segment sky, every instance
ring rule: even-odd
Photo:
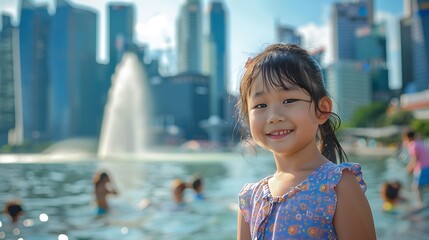
[[[277,22],[294,28],[303,36],[304,46],[308,49],[323,47],[327,50],[323,65],[332,61],[331,53],[330,24],[330,14],[333,3],[347,0],[222,0],[227,13],[227,36],[229,56],[228,70],[229,74],[229,90],[235,92],[247,58],[256,55],[275,40],[275,28]],[[99,18],[99,27],[98,34],[99,48],[97,54],[99,62],[107,62],[106,31],[107,24],[106,19],[107,3],[112,2],[121,2],[134,3],[136,8],[135,42],[148,44],[150,50],[161,52],[171,51],[176,46],[176,21],[180,6],[185,0],[65,0],[72,4],[89,8],[97,11]],[[403,0],[375,0],[375,22],[386,21],[387,25],[388,60],[390,87],[396,89],[401,87],[400,75],[399,21],[403,13]],[[20,0],[0,0],[0,12],[11,13],[14,25],[19,23],[17,7]],[[50,11],[54,13],[54,0],[32,0],[37,4],[48,4]],[[206,15],[210,0],[202,0],[203,7]],[[208,25],[207,16],[204,20]]]

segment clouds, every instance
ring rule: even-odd
[[[326,23],[322,25],[318,25],[312,22],[309,23],[297,28],[297,30],[300,35],[303,36],[303,47],[309,50],[320,48],[322,47],[325,48],[325,57],[323,60],[322,64],[327,64],[332,61],[332,37],[330,24]]]
[[[165,14],[156,14],[145,22],[137,22],[135,30],[136,28],[137,39],[141,42],[148,43],[151,49],[166,49],[172,47],[174,47],[175,43],[173,40],[175,39],[175,31],[174,20]]]

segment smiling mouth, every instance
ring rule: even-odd
[[[271,136],[281,136],[286,135],[294,131],[292,130],[283,130],[279,131],[274,131],[266,134],[266,135]]]

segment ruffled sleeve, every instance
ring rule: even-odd
[[[248,222],[249,222],[249,217],[251,216],[252,212],[252,199],[254,184],[248,184],[245,184],[241,190],[238,197],[239,201],[239,208],[242,214],[245,221]]]
[[[367,185],[363,179],[363,175],[361,170],[361,166],[357,163],[347,162],[348,163],[343,163],[335,165],[335,168],[333,172],[331,172],[331,179],[334,186],[337,186],[342,176],[342,174],[344,170],[348,170],[353,174],[354,174],[361,188],[362,192],[366,193],[365,192],[367,188]]]

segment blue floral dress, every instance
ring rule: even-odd
[[[336,233],[333,224],[333,219],[336,209],[337,197],[335,189],[341,178],[343,170],[346,169],[355,175],[364,193],[366,190],[366,184],[362,178],[361,165],[354,163],[347,163],[335,164],[330,162],[322,165],[312,172],[305,180],[281,197],[272,197],[268,185],[268,180],[273,176],[269,176],[254,184],[246,184],[242,189],[239,195],[239,207],[245,221],[249,223],[252,239],[337,239]]]

